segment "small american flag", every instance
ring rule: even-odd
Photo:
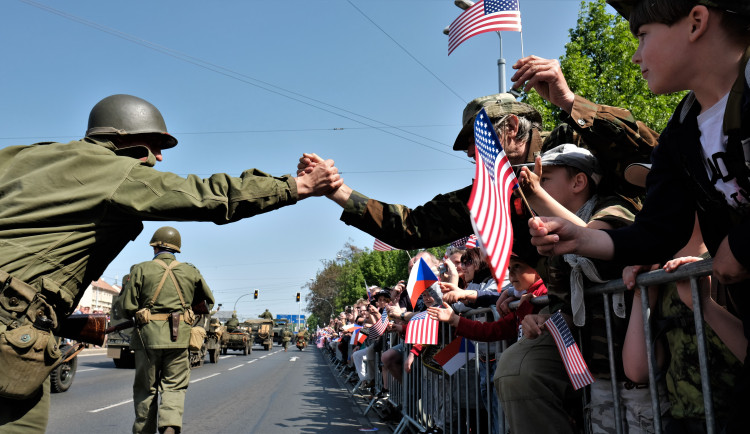
[[[370,328],[368,339],[371,341],[378,339],[384,333],[387,328],[388,324],[388,320],[387,309],[384,309],[382,313],[381,312],[381,317],[379,321]]]
[[[595,381],[587,366],[567,324],[562,316],[560,312],[556,312],[545,322],[545,326],[553,337],[573,386],[577,390]]]
[[[478,243],[478,241],[477,236],[473,234],[469,236],[467,242],[466,240],[465,246],[467,249],[472,248],[476,248]]]
[[[517,185],[517,180],[508,159],[501,146],[489,117],[483,108],[476,116],[474,128],[477,161],[474,184],[468,204],[472,219],[472,224],[484,250],[487,254],[487,260],[497,282],[504,281],[512,251],[513,237],[510,209],[511,192]]]
[[[408,323],[405,339],[405,343],[410,344],[418,344],[437,345],[438,321],[429,317],[426,311],[425,312],[421,312],[413,316]]]
[[[459,15],[449,26],[449,55],[462,43],[473,36],[487,32],[496,31],[521,31],[521,21],[519,5],[519,0],[479,0],[472,6]]]
[[[386,251],[397,250],[397,249],[393,247],[378,239],[375,239],[373,247],[373,250],[378,251]]]

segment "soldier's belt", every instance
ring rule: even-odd
[[[169,320],[171,314],[167,313],[165,314],[151,314],[150,319],[151,320],[160,320],[164,321]],[[179,314],[180,320],[184,320],[184,314]]]

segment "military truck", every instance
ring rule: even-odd
[[[282,333],[284,329],[288,326],[288,318],[278,318],[274,319],[273,336],[273,342],[279,345],[282,345]]]
[[[133,369],[135,365],[134,351],[130,349],[130,342],[133,331],[133,327],[111,333],[107,337],[107,341],[106,345],[107,349],[107,357],[113,359],[115,367],[120,368]],[[113,320],[110,325],[116,325],[122,323],[128,320]]]
[[[221,336],[221,352],[225,355],[229,349],[241,351],[243,355],[251,354],[253,342],[252,337],[252,332],[249,326],[241,324],[232,332],[225,331]]]
[[[246,320],[244,324],[249,325],[254,332],[255,337],[254,342],[256,344],[262,345],[264,350],[268,350],[272,348],[273,344],[273,333],[274,321],[271,319],[260,318],[258,319],[252,319]]]

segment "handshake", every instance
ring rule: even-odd
[[[351,194],[352,189],[345,185],[335,166],[333,159],[325,160],[315,154],[311,154],[305,153],[299,160],[296,179],[298,194],[300,200],[311,196],[320,196],[325,195],[336,202],[343,207]]]

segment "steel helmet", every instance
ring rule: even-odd
[[[164,140],[161,147],[165,149],[174,147],[177,143],[176,139],[168,133],[164,119],[158,109],[149,102],[134,96],[122,94],[107,96],[97,103],[90,112],[86,136],[109,135],[151,134],[158,135]]]
[[[181,237],[178,231],[174,227],[165,226],[156,230],[149,244],[150,246],[166,248],[177,252],[181,252]]]

